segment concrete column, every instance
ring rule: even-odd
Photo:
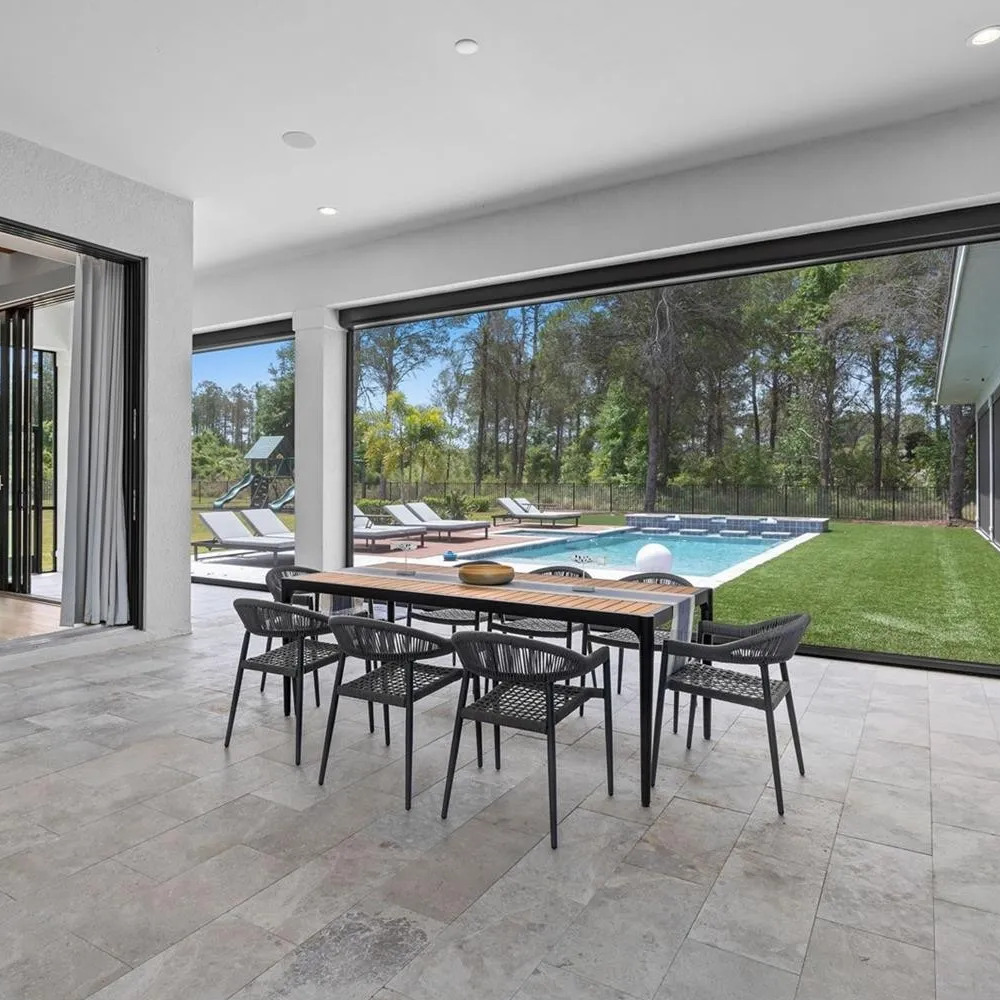
[[[348,370],[347,332],[340,328],[332,311],[326,308],[295,310],[293,317],[295,340],[295,460],[296,564],[327,569],[341,568],[346,564],[347,486],[348,467],[346,450]]]

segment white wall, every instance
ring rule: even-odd
[[[148,417],[146,431],[149,456],[144,500],[147,520],[146,585],[146,628],[155,633],[183,632],[190,628],[189,548],[190,412],[190,355],[192,276],[192,206],[189,202],[0,131],[0,216],[114,249],[147,258],[147,361]]]
[[[195,286],[195,327],[200,329],[292,314],[293,309],[321,305],[339,306],[616,261],[654,256],[1000,200],[1000,101],[876,131],[863,132],[457,222],[370,243],[297,257],[286,253],[233,268],[199,274]]]

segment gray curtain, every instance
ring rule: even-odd
[[[63,554],[62,624],[127,624],[129,617],[127,587],[126,514],[123,481],[123,329],[124,273],[122,265],[80,256],[77,261],[73,327],[69,418],[70,444],[66,458],[68,474],[66,524]]]

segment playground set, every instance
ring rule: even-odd
[[[244,456],[250,467],[248,473],[221,496],[213,501],[213,508],[221,509],[233,501],[244,491],[249,490],[249,507],[255,509],[268,507],[275,512],[294,502],[295,488],[292,484],[278,497],[271,499],[272,486],[276,480],[292,478],[294,474],[294,460],[291,447],[286,447],[286,436],[265,436],[260,438]]]

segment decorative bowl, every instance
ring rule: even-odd
[[[507,584],[514,578],[514,569],[510,566],[499,564],[467,564],[459,567],[458,575],[462,583],[487,586]]]

